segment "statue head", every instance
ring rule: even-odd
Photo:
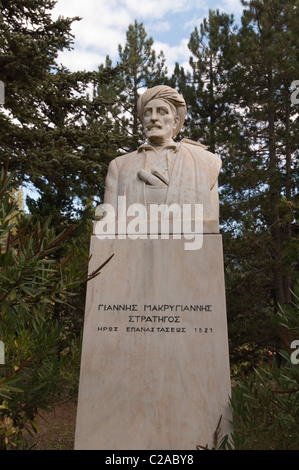
[[[174,89],[165,85],[161,85],[148,89],[139,97],[138,104],[138,114],[140,119],[144,126],[146,136],[151,140],[157,140],[162,134],[165,139],[173,138],[179,132],[183,125],[186,115],[186,104],[184,98]]]

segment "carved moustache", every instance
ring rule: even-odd
[[[153,128],[156,128],[161,129],[162,127],[161,125],[156,123],[154,123],[150,124],[152,123],[148,124],[146,127],[148,131],[149,130]]]

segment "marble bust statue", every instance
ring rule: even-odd
[[[221,159],[209,151],[202,144],[186,139],[176,143],[173,139],[182,128],[187,112],[184,98],[174,89],[163,85],[148,89],[139,97],[138,106],[138,113],[143,126],[146,139],[145,143],[131,153],[120,156],[110,162],[106,179],[104,203],[112,205],[117,213],[118,196],[127,196],[127,205],[138,203],[147,206],[151,204],[203,204],[203,233],[219,233],[219,223],[218,178],[221,167]]]

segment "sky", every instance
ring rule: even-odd
[[[170,74],[176,62],[185,67],[188,65],[190,54],[187,46],[192,30],[202,22],[203,18],[208,16],[209,8],[232,14],[238,19],[243,11],[241,0],[58,0],[53,13],[54,18],[60,15],[67,17],[79,16],[82,20],[73,23],[72,32],[75,36],[75,40],[72,51],[61,52],[57,60],[71,71],[84,70],[92,71],[97,69],[100,64],[104,63],[107,53],[115,64],[118,59],[118,44],[124,45],[126,40],[126,33],[128,26],[136,20],[144,25],[148,36],[153,38],[155,51],[159,52],[163,49],[166,59],[166,64]]]

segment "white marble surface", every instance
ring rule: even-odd
[[[212,445],[213,435],[219,419],[222,414],[222,434],[230,431],[228,401],[230,386],[228,346],[221,235],[204,235],[203,248],[197,251],[183,250],[184,240],[99,240],[92,235],[91,248],[92,259],[90,269],[94,270],[114,252],[113,257],[97,278],[88,284],[83,343],[75,449],[134,449],[195,450],[197,445]]]

